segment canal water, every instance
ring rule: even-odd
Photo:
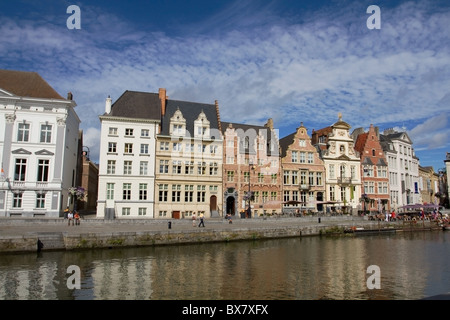
[[[0,255],[0,300],[7,300],[182,300],[345,300],[406,300],[419,299],[450,292],[450,232],[438,231],[406,232],[378,235],[346,236],[318,236],[286,239],[155,247],[51,252]]]

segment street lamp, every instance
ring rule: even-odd
[[[255,166],[249,161],[249,175],[248,188],[248,192],[247,196],[248,200],[248,207],[247,214],[248,212],[248,217],[251,218],[251,202],[252,196],[251,187],[250,182],[251,184],[251,171],[254,170],[255,170]]]

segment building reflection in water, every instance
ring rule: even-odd
[[[103,250],[92,250],[80,252],[43,252],[39,258],[35,255],[4,255],[0,261],[0,299],[81,299],[148,300],[197,299],[201,300],[266,299],[305,299],[416,299],[449,291],[442,283],[450,283],[448,271],[450,266],[448,255],[442,254],[449,251],[448,234],[430,232],[426,235],[412,234],[406,235],[347,237],[311,237],[251,242],[244,242]],[[381,271],[381,290],[367,289],[367,268],[371,265],[378,265]],[[68,265],[78,265],[81,269],[81,290],[67,289],[67,280],[70,275],[66,272]]]

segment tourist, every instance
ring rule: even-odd
[[[205,227],[204,222],[204,217],[203,213],[201,214],[200,215],[200,222],[198,226],[198,227],[202,226]]]
[[[75,212],[74,219],[75,217],[75,225],[80,225],[80,216],[78,212]]]
[[[68,224],[70,227],[71,221],[73,226],[73,218],[74,216],[72,212],[69,212],[68,215]]]
[[[195,227],[196,225],[196,216],[195,211],[192,215],[192,226]]]

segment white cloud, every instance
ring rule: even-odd
[[[188,26],[179,37],[170,37],[163,32],[143,33],[118,16],[101,9],[83,6],[83,17],[96,19],[97,24],[85,25],[81,31],[73,32],[50,25],[33,26],[32,22],[16,22],[7,19],[0,27],[0,56],[4,56],[6,63],[25,60],[64,96],[67,91],[73,91],[85,134],[93,134],[101,126],[97,116],[103,113],[105,98],[110,94],[114,101],[126,90],[138,90],[156,92],[161,87],[166,87],[170,98],[210,103],[219,100],[222,120],[262,124],[270,117],[274,118],[275,126],[296,128],[301,121],[315,129],[332,124],[337,120],[337,113],[342,112],[346,121],[354,127],[366,127],[371,123],[381,127],[395,123],[416,123],[425,119],[438,119],[449,110],[450,84],[450,37],[447,31],[450,12],[448,7],[434,8],[434,2],[406,2],[397,7],[382,8],[382,30],[367,30],[366,25],[367,16],[363,4],[323,8],[304,16],[299,13],[295,19],[284,19],[276,15],[276,1],[260,9],[235,2],[223,12],[197,24]],[[412,128],[412,135],[423,145],[432,147],[442,142],[443,127],[427,144],[419,133],[420,127]]]

